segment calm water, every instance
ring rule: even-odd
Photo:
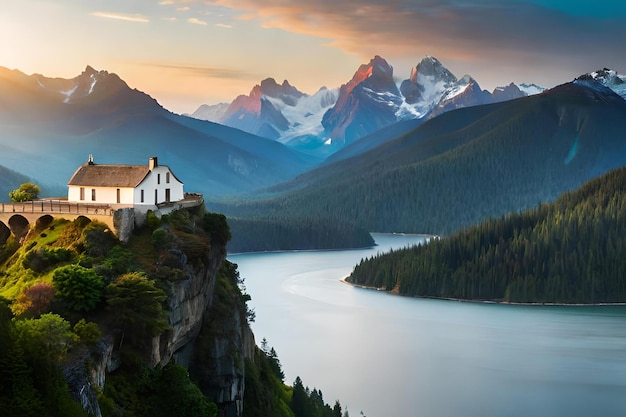
[[[308,387],[321,389],[326,402],[332,405],[337,398],[353,417],[359,417],[361,410],[367,417],[590,416],[626,416],[626,307],[528,307],[416,299],[389,295],[383,292],[355,288],[340,282],[360,259],[388,249],[402,247],[422,238],[399,235],[374,235],[379,246],[362,250],[265,253],[231,255],[228,259],[238,264],[256,312],[256,320],[252,326],[259,344],[263,336],[276,349],[289,385],[298,375]]]

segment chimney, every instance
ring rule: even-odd
[[[158,166],[158,158],[155,156],[149,158],[149,169],[152,170]]]
[[[88,164],[90,165],[94,165],[93,156],[92,154],[89,154],[88,160]]]

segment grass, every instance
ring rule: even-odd
[[[0,265],[0,296],[10,299],[14,299],[25,289],[37,282],[43,281],[51,284],[52,280],[53,269],[61,265],[57,264],[46,270],[40,273],[24,267],[23,262],[27,254],[39,248],[54,246],[55,242],[62,236],[68,226],[73,223],[61,218],[57,218],[49,226],[38,232],[32,228],[28,240],[11,256],[6,261]]]

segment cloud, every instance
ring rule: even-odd
[[[188,6],[184,6],[176,8],[176,11],[179,12],[185,12],[190,10],[190,7]]]
[[[142,15],[136,14],[131,14],[108,12],[97,11],[90,13],[90,15],[103,18],[133,22],[142,23],[148,23],[150,20],[146,17]]]
[[[233,28],[232,27],[232,25],[222,23],[218,23],[214,25],[217,27],[229,29]]]
[[[207,22],[197,18],[190,18],[186,20],[188,21],[187,22],[192,24],[205,26],[209,24]]]
[[[542,7],[537,1],[523,0],[510,1],[494,0],[341,0],[326,0],[287,2],[283,0],[195,0],[200,3],[229,8],[240,12],[239,19],[258,20],[261,27],[317,37],[324,40],[325,44],[366,59],[380,53],[387,58],[404,58],[414,55],[416,60],[425,54],[435,55],[440,59],[489,63],[496,61],[528,65],[530,60],[566,65],[580,64],[597,60],[597,65],[604,65],[608,56],[615,62],[626,62],[626,48],[622,47],[626,35],[626,15],[622,14],[605,18],[591,11],[585,15],[579,10],[570,10],[567,2],[559,2],[559,8]]]
[[[234,80],[258,80],[259,75],[248,72],[230,68],[217,67],[194,66],[173,64],[153,63],[146,63],[143,65],[176,71],[183,75],[187,75],[211,78]]]

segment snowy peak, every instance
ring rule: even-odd
[[[323,117],[322,124],[330,141],[344,145],[352,142],[380,127],[388,125],[396,120],[395,115],[403,99],[393,79],[393,69],[384,59],[377,55],[367,64],[362,64],[348,83],[341,86],[337,102]]]
[[[509,85],[501,87],[497,87],[493,90],[492,95],[494,102],[499,102],[506,101],[522,97],[529,95],[523,91],[515,84],[512,81]]]
[[[618,74],[615,70],[605,68],[603,69],[582,75],[574,80],[575,83],[584,84],[593,87],[590,83],[595,82],[601,84],[601,85],[610,89],[623,98],[626,99],[626,76]]]
[[[290,85],[288,81],[284,80],[282,84],[278,84],[273,78],[267,78],[261,82],[260,88],[262,94],[269,97],[281,99],[286,104],[292,106],[296,104],[299,98],[300,98],[306,95],[296,88]]]
[[[412,74],[411,81],[420,82],[418,77],[425,78],[433,78],[448,83],[453,83],[457,81],[457,79],[440,61],[435,58],[430,56],[425,56],[414,69],[415,75]]]
[[[39,74],[32,75],[36,80],[40,88],[48,94],[57,94],[60,98],[62,102],[66,104],[75,102],[93,94],[98,84],[106,84],[106,88],[111,88],[116,83],[118,88],[123,85],[127,87],[125,83],[114,74],[110,74],[106,71],[98,71],[88,65],[82,73],[72,79],[49,78]]]
[[[340,87],[339,97],[335,106],[338,109],[342,109],[345,105],[353,91],[357,86],[367,79],[374,75],[378,78],[382,78],[393,79],[393,69],[384,59],[377,55],[368,63],[360,65],[350,81]]]
[[[410,78],[402,82],[400,86],[400,91],[404,97],[404,102],[398,113],[399,119],[404,119],[419,118],[423,117],[439,104],[443,100],[452,97],[455,93],[458,94],[470,82],[467,80],[459,80],[434,57],[426,56],[411,71]]]
[[[293,106],[297,104],[297,101],[306,95],[290,85],[288,81],[284,80],[281,86],[272,78],[263,79],[260,84],[255,85],[247,96],[243,95],[238,96],[228,107],[221,117],[221,121],[226,122],[230,120],[233,116],[240,118],[244,112],[255,117],[260,117],[262,109],[262,100],[269,97],[277,99],[281,102],[281,106],[286,105]],[[231,120],[232,124],[236,122]],[[235,127],[230,124],[225,124]]]
[[[546,89],[533,83],[522,83],[517,87],[528,96],[542,93]]]

